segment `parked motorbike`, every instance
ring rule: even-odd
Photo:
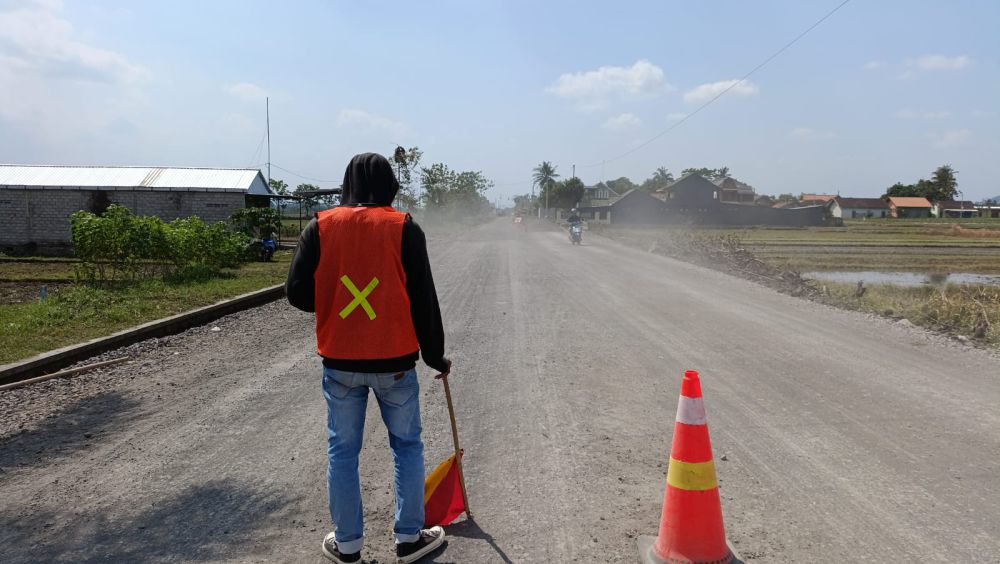
[[[578,223],[579,224],[572,224],[569,229],[569,239],[572,244],[577,245],[581,245],[582,241],[583,225]]]
[[[263,239],[261,242],[261,257],[264,262],[270,262],[272,259],[274,254],[277,249],[277,244],[275,240],[271,239]]]

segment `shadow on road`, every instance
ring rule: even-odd
[[[73,455],[88,448],[92,442],[100,440],[99,436],[124,428],[136,417],[136,411],[139,404],[137,400],[126,398],[115,391],[84,398],[50,417],[38,428],[22,432],[0,440],[0,469],[41,465],[63,457]]]
[[[501,560],[507,564],[512,564],[512,562],[505,552],[496,543],[493,537],[488,533],[482,530],[478,524],[472,519],[469,519],[447,527],[447,535],[451,536],[481,540],[485,541],[494,551]]]
[[[4,562],[69,562],[92,563],[103,562],[200,561],[241,560],[258,550],[266,552],[269,539],[254,533],[269,522],[278,520],[278,513],[295,500],[274,491],[258,490],[227,481],[215,481],[189,488],[171,498],[160,501],[142,510],[126,505],[103,508],[95,513],[37,512],[26,515],[11,507],[0,508],[0,545],[4,546]]]

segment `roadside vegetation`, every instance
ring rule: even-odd
[[[904,287],[886,284],[876,284],[867,287],[860,297],[856,286],[833,283],[822,283],[823,301],[838,306],[898,319],[905,319],[912,323],[952,335],[964,341],[977,341],[1000,350],[1000,287],[984,285],[931,284],[914,287]]]
[[[216,271],[199,267],[184,270],[172,276],[110,286],[70,283],[74,274],[74,263],[57,263],[59,268],[36,271],[31,283],[19,284],[27,291],[0,295],[0,365],[54,349],[109,334],[139,324],[215,303],[224,299],[284,282],[291,256],[290,251],[279,251],[272,262],[247,263],[238,268],[224,268]],[[4,279],[9,265],[16,264],[20,273],[33,272],[22,263],[4,263]],[[48,297],[43,301],[39,296],[42,285],[48,288]]]
[[[73,217],[73,240],[78,255],[73,259],[3,259],[0,277],[0,364],[104,335],[142,323],[201,307],[241,294],[284,282],[291,252],[277,252],[270,262],[259,261],[259,237],[278,227],[268,210],[239,213],[230,223],[207,224],[194,217],[167,223],[155,217],[136,216],[121,206],[112,206],[101,216],[81,211]]]

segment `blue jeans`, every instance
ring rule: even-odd
[[[330,514],[335,527],[335,538],[340,551],[350,555],[363,547],[363,514],[358,467],[362,444],[369,389],[374,391],[382,417],[389,434],[389,443],[393,454],[396,506],[394,530],[396,542],[414,542],[424,524],[424,464],[419,407],[419,387],[415,369],[400,373],[371,374],[345,372],[324,367],[323,388],[327,406],[328,456],[329,462],[327,474]]]

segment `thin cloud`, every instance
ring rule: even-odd
[[[806,127],[796,127],[788,134],[792,137],[801,140],[818,140],[834,138],[836,136],[833,132],[817,130]]]
[[[44,147],[56,154],[63,153],[76,139],[81,150],[87,150],[87,144],[111,131],[112,137],[102,149],[107,150],[116,143],[133,142],[146,120],[142,115],[148,104],[144,89],[151,77],[151,72],[121,52],[99,46],[100,36],[78,32],[65,15],[61,1],[39,0],[31,2],[12,2],[0,0],[0,85],[0,129],[20,132],[19,146]]]
[[[252,83],[245,82],[241,82],[226,86],[225,90],[232,95],[246,102],[255,102],[262,101],[269,96],[267,91],[259,86]]]
[[[965,55],[950,57],[938,54],[923,55],[914,61],[909,62],[910,66],[915,66],[922,70],[960,70],[969,66],[972,64],[972,59]]]
[[[404,135],[409,131],[405,124],[390,119],[382,116],[357,109],[343,109],[338,114],[336,120],[337,125],[341,127],[359,127],[363,129],[385,131],[398,136]]]
[[[981,110],[973,110],[970,114],[972,118],[985,119],[997,117],[997,113],[993,111]]]
[[[918,111],[908,108],[904,108],[895,112],[894,116],[898,119],[944,119],[952,116],[952,112],[947,110],[933,111]]]
[[[602,66],[595,70],[563,74],[551,85],[545,88],[546,92],[561,98],[574,101],[579,109],[592,110],[607,107],[612,101],[656,97],[675,89],[666,81],[663,69],[647,60],[639,60],[630,67],[612,66]]]
[[[13,6],[6,4],[0,10],[0,71],[64,80],[125,85],[146,81],[150,76],[149,70],[130,61],[124,54],[77,39],[74,27],[62,14],[62,3],[53,1],[39,1]]]
[[[965,145],[970,141],[973,135],[972,131],[967,129],[954,130],[946,131],[934,137],[932,144],[934,148],[950,148]]]
[[[615,131],[620,131],[634,129],[640,127],[642,123],[641,120],[631,113],[624,113],[608,119],[603,125],[604,128]]]
[[[242,114],[233,112],[228,112],[223,114],[221,119],[224,124],[240,132],[252,132],[259,131],[260,127],[260,123]]]
[[[863,68],[866,70],[874,70],[885,67],[887,65],[887,61],[877,60],[866,62]]]
[[[728,89],[727,95],[736,96],[749,96],[756,95],[759,91],[758,86],[751,82],[733,79],[704,84],[700,85],[684,94],[684,101],[688,103],[700,103],[708,101]]]

